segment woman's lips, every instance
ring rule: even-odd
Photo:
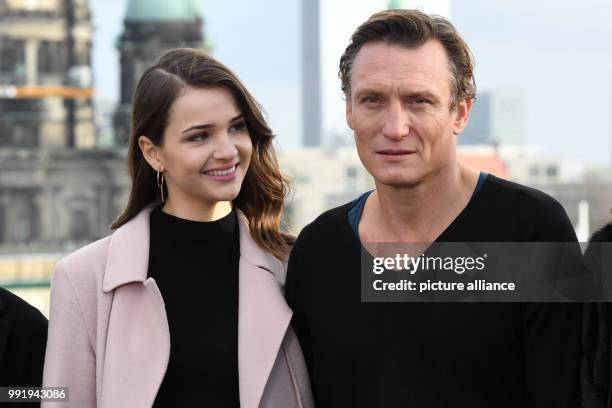
[[[216,180],[221,181],[227,181],[231,180],[236,177],[236,173],[239,162],[230,167],[216,169],[205,171],[204,174]]]

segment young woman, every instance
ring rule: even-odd
[[[191,49],[168,50],[142,77],[135,92],[128,163],[133,186],[127,207],[113,226],[114,233],[59,260],[52,280],[49,334],[44,371],[44,386],[69,387],[69,402],[47,404],[51,407],[244,407],[311,407],[312,399],[300,348],[289,324],[292,313],[283,299],[284,265],[293,238],[280,232],[280,220],[287,183],[279,171],[272,145],[273,137],[258,105],[234,73],[205,53]]]

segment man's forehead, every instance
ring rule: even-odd
[[[399,45],[390,45],[382,42],[370,43],[365,44],[357,55],[353,63],[351,80],[353,87],[358,83],[367,82],[378,83],[382,85],[392,82],[403,82],[407,85],[416,82],[429,82],[433,80],[442,80],[447,81],[450,75],[447,57],[443,47],[438,41],[429,41],[421,47],[411,48]]]

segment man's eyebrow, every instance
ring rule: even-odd
[[[415,91],[412,91],[408,92],[403,96],[410,98],[414,98],[418,97],[431,99],[435,99],[435,100],[439,99],[437,95],[435,93],[425,90],[419,90]]]
[[[195,125],[188,128],[182,131],[182,133],[185,133],[192,130],[201,130],[208,129],[214,127],[214,124],[198,124],[200,125]],[[228,122],[232,123],[240,119],[244,119],[244,113],[243,115],[242,113],[229,120],[231,121]]]
[[[410,98],[419,97],[425,97],[431,99],[440,99],[434,92],[427,90],[411,90],[413,91],[402,92],[402,97],[412,97]],[[379,88],[373,87],[367,86],[369,87],[360,88],[355,90],[354,94],[356,97],[360,97],[364,95],[379,95],[385,92]]]
[[[361,88],[356,90],[354,93],[357,97],[367,94],[378,95],[382,93],[382,91],[373,87],[364,87],[366,88]]]

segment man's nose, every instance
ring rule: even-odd
[[[229,160],[233,158],[237,155],[238,151],[229,134],[225,133],[217,138],[217,141],[213,155],[214,158],[220,160]]]
[[[384,125],[383,128],[383,135],[386,137],[395,141],[399,141],[410,134],[410,126],[409,115],[406,109],[402,105],[400,101],[392,101],[388,107]]]

